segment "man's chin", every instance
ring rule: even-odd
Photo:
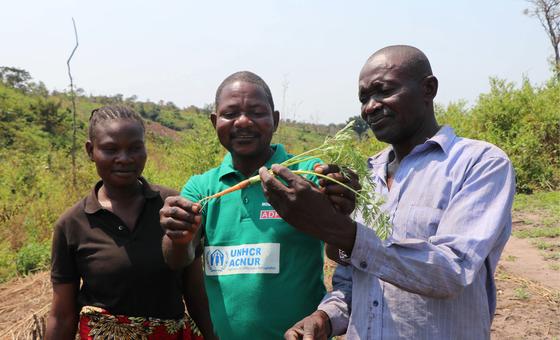
[[[391,144],[395,144],[398,139],[398,137],[395,133],[388,129],[372,129],[372,131],[377,140],[386,143]]]
[[[255,157],[259,155],[259,151],[254,148],[235,148],[232,150],[232,154],[239,157],[248,158]]]
[[[264,154],[267,154],[267,150],[269,149],[269,146],[265,147],[255,144],[248,145],[236,145],[229,151],[234,155],[238,157],[247,158],[254,158],[254,157],[258,158],[263,157]]]

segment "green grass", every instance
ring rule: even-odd
[[[549,253],[544,253],[543,256],[545,260],[560,260],[560,252],[553,252]]]
[[[530,298],[530,295],[526,288],[527,287],[519,287],[514,290],[515,297],[520,300],[526,300]]]
[[[541,211],[546,212],[548,216],[556,221],[560,221],[560,191],[552,191],[550,192],[538,192],[531,194],[517,194],[514,201],[513,206],[513,211]]]
[[[513,255],[509,255],[504,259],[509,262],[514,262],[516,261],[518,257]]]
[[[560,245],[558,244],[553,243],[540,239],[536,239],[538,240],[532,240],[531,243],[541,250],[548,250],[553,249],[558,246]]]
[[[525,229],[513,232],[513,235],[519,238],[537,238],[541,237],[548,238],[552,238],[560,236],[560,227],[548,227],[533,227],[529,229]]]
[[[514,211],[523,221],[527,226],[513,232],[513,235],[520,238],[554,238],[560,236],[560,191],[553,191],[551,192],[539,192],[532,194],[520,194],[516,195],[513,206]],[[550,248],[544,241],[536,245],[541,249]]]

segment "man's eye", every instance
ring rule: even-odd
[[[262,117],[267,116],[267,112],[263,112],[259,111],[257,112],[253,112],[249,113],[249,116],[256,117]]]
[[[381,89],[381,94],[385,96],[389,95],[393,93],[393,89],[391,88],[385,88]]]
[[[225,119],[230,119],[234,118],[239,114],[236,112],[226,112],[221,114],[220,113],[220,117],[224,118]]]
[[[360,95],[359,100],[363,105],[367,104],[372,98],[375,98],[376,94],[372,93],[366,93],[368,94],[364,94]]]

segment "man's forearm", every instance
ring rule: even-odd
[[[326,294],[317,309],[325,312],[329,319],[331,329],[330,336],[345,334],[348,326],[351,311],[352,297],[352,266],[338,266],[333,274],[332,283],[333,288],[332,291]]]

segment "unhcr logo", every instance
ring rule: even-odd
[[[204,252],[204,257],[205,275],[213,276],[222,275],[249,274],[257,274],[261,273],[272,274],[278,274],[280,271],[279,259],[280,260],[280,243],[259,243],[257,244],[245,244],[233,246],[206,246]]]
[[[212,251],[208,251],[205,257],[206,257],[207,263],[211,271],[219,271],[217,272],[224,270],[227,265],[228,260],[227,262],[226,254],[224,254],[220,249],[216,249]]]

